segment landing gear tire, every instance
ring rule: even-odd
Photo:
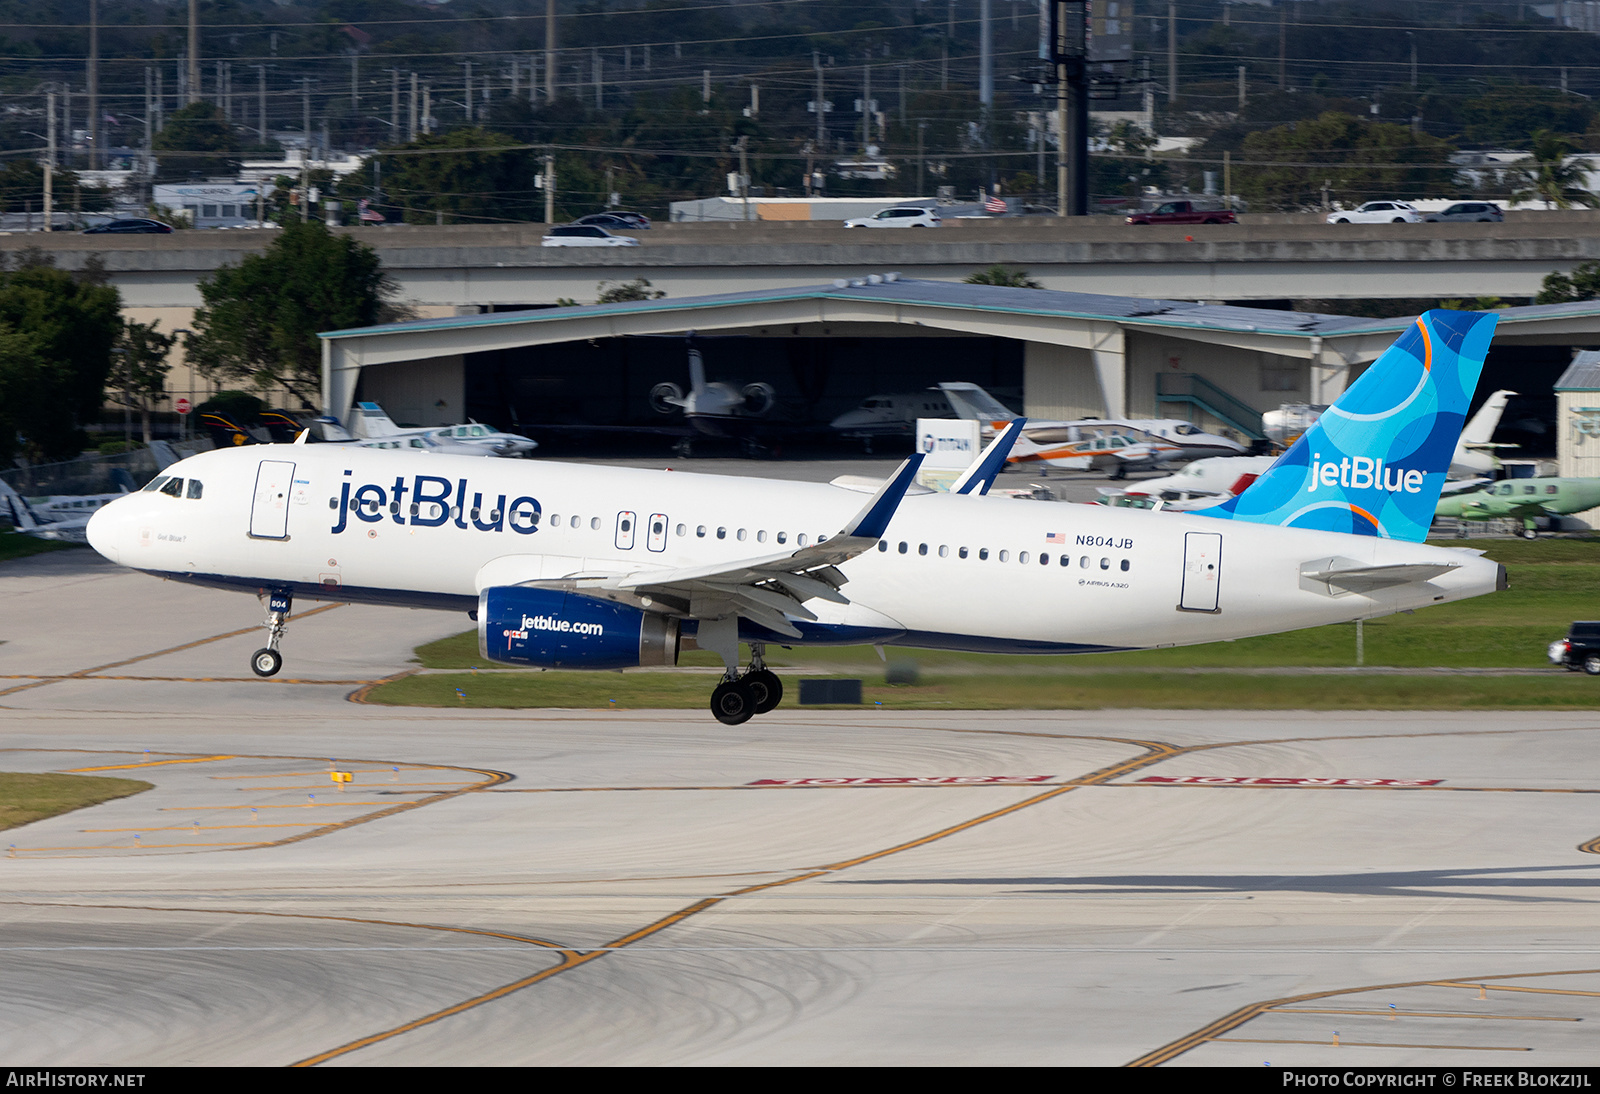
[[[761,669],[747,673],[740,681],[750,689],[754,699],[753,713],[759,715],[765,714],[776,708],[782,700],[783,692],[781,681],[777,675],[769,670]]]
[[[1583,671],[1587,674],[1593,676],[1600,676],[1600,656],[1591,656],[1585,658],[1583,665]]]
[[[1538,533],[1536,529],[1532,528],[1525,528],[1521,533],[1522,537],[1528,540],[1536,540],[1538,537]]]
[[[1119,481],[1125,479],[1127,475],[1127,466],[1119,462],[1117,465],[1110,469],[1107,476],[1111,481]]]
[[[721,682],[713,692],[710,704],[711,711],[720,722],[730,726],[742,724],[756,712],[756,695],[743,679]]]
[[[251,661],[252,672],[261,677],[270,677],[276,675],[282,667],[283,659],[279,651],[269,648],[258,649],[252,656]]]

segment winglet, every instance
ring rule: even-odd
[[[950,492],[956,494],[986,495],[1007,462],[1010,452],[1027,421],[1024,416],[1012,420],[969,467],[951,485]]]
[[[308,442],[310,435],[310,428],[304,428],[299,433],[295,440],[291,443],[295,445],[304,445]]]
[[[923,453],[916,453],[903,462],[892,477],[884,484],[868,503],[840,532],[837,536],[876,539],[881,537],[913,481],[924,459]]]

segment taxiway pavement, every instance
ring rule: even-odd
[[[733,729],[700,712],[399,710],[348,701],[362,684],[405,669],[413,645],[466,628],[457,615],[343,606],[291,621],[282,678],[249,677],[261,611],[247,596],[196,589],[121,571],[80,549],[0,565],[0,770],[104,772],[149,780],[154,790],[0,834],[0,1061],[21,1065],[289,1064],[1215,1064],[1570,1065],[1594,1060],[1587,1028],[1600,1018],[1600,949],[1594,930],[1600,869],[1600,718],[1586,713],[818,712],[789,706]]]

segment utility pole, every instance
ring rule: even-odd
[[[923,195],[925,187],[924,133],[928,124],[926,120],[919,120],[917,127],[917,192],[919,196]]]
[[[1409,41],[1410,49],[1410,86],[1415,90],[1418,86],[1418,63],[1416,37],[1413,32],[1407,30],[1406,35]]]
[[[546,29],[545,39],[546,97],[547,101],[553,102],[556,96],[557,57],[558,45],[558,29],[556,11],[556,0],[547,0],[545,25]],[[547,222],[549,222],[548,211],[549,202],[547,194]]]
[[[55,93],[53,89],[47,92],[47,154],[44,169],[43,212],[47,232],[53,225],[52,219],[53,189],[53,176],[56,159],[56,124]]]
[[[740,137],[735,147],[739,154],[739,189],[743,204],[743,219],[748,222],[752,219],[749,200],[749,189],[750,185],[747,156],[748,135]]]
[[[312,142],[310,103],[310,86],[312,81],[310,77],[303,77],[301,81],[303,86],[303,129],[305,145],[305,156],[309,158]]]
[[[1175,0],[1169,0],[1168,9],[1168,99],[1169,105],[1178,98],[1178,76],[1176,47],[1177,43],[1177,6]]]
[[[1279,48],[1279,65],[1278,80],[1280,89],[1287,89],[1286,48],[1287,22],[1287,5],[1282,5],[1280,9]]]
[[[994,89],[992,24],[992,0],[980,0],[980,70],[979,95],[985,133],[984,138],[987,146],[989,117],[993,107]]]
[[[603,60],[598,48],[591,48],[591,63],[593,84],[594,104],[597,111],[603,108]]]
[[[189,53],[187,71],[186,105],[200,101],[200,45],[198,11],[198,0],[189,0],[188,9],[189,39]]]
[[[465,74],[464,101],[465,121],[470,125],[473,119],[472,72],[472,61],[461,62],[464,68]]]
[[[870,62],[863,65],[863,92],[861,102],[862,124],[862,148],[863,152],[871,145],[870,122],[872,110],[870,73],[871,69]],[[866,55],[869,62],[871,55],[870,51]]]
[[[400,84],[398,68],[391,68],[392,83],[391,90],[391,140],[398,144],[400,139]]]
[[[153,106],[152,85],[152,69],[147,65],[144,71],[144,129],[142,175],[140,182],[140,188],[143,193],[145,183],[149,181],[152,153],[153,138],[152,117]]]
[[[545,167],[543,176],[545,204],[544,217],[545,223],[551,225],[555,224],[555,192],[556,184],[555,161],[553,154],[548,151],[544,158]]]
[[[268,137],[266,65],[259,64],[254,66],[258,71],[258,139],[263,146],[267,144]]]
[[[1087,0],[1051,0],[1050,48],[1056,71],[1059,149],[1057,175],[1058,216],[1086,216],[1088,212],[1088,181],[1089,91],[1087,47]]]
[[[826,105],[824,99],[825,90],[823,70],[820,61],[820,55],[818,51],[813,51],[813,61],[816,77],[815,101],[814,105],[816,116],[816,146],[819,153],[823,150],[825,137],[825,115]]]
[[[358,50],[352,49],[350,56],[351,64],[351,105],[352,115],[359,115],[359,71],[358,67],[359,55]]]
[[[423,83],[422,129],[425,134],[431,134],[433,127],[433,116],[431,112],[431,81]]]
[[[419,75],[413,71],[410,75],[410,88],[408,140],[412,142],[417,141],[419,122]]]
[[[1247,99],[1246,66],[1240,64],[1237,68],[1238,90],[1238,106],[1241,111],[1245,108]]]
[[[89,30],[89,54],[87,68],[87,83],[90,123],[89,127],[90,153],[89,164],[92,170],[104,163],[100,151],[102,126],[99,100],[98,77],[98,0],[89,0],[90,25]],[[47,231],[49,224],[47,212]]]

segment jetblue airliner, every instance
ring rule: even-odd
[[[998,440],[950,493],[910,492],[919,457],[910,458],[871,498],[847,487],[545,462],[527,463],[302,443],[217,450],[175,463],[142,490],[99,509],[87,529],[91,545],[114,562],[172,580],[257,593],[267,606],[268,644],[251,658],[254,672],[269,677],[281,668],[280,642],[293,597],[462,610],[476,620],[483,657],[508,664],[575,670],[674,664],[687,647],[715,651],[726,667],[710,701],[716,718],[733,725],[777,706],[783,686],[762,660],[767,645],[880,644],[990,652],[1079,653],[1202,643],[1387,615],[1504,588],[1504,569],[1471,550],[1429,547],[1423,543],[1495,325],[1494,315],[1435,311],[1422,316],[1294,446],[1242,493],[1211,509],[1180,513],[1016,501],[984,494],[1007,454]],[[740,642],[751,652],[741,673]]]

